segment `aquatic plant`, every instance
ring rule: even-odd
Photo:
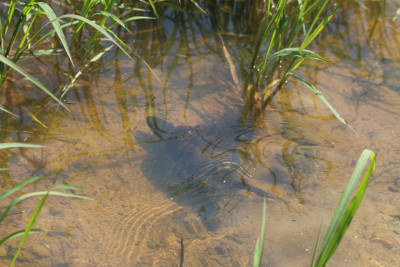
[[[284,85],[289,76],[291,76],[299,80],[312,90],[331,110],[334,114],[341,122],[346,123],[326,100],[310,83],[305,81],[293,73],[302,63],[305,59],[326,60],[311,50],[306,49],[324,28],[342,4],[344,0],[337,3],[333,2],[330,12],[327,8],[331,0],[303,1],[295,1],[279,0],[275,5],[274,1],[268,0],[266,4],[265,17],[258,34],[258,40],[256,43],[250,66],[250,72],[245,85],[243,93],[245,105],[242,113],[245,118],[249,114],[260,114],[265,108],[279,89]],[[267,79],[267,86],[261,81]],[[277,78],[278,72],[284,73]],[[281,69],[285,62],[287,66]],[[275,87],[275,91],[271,90]]]
[[[294,73],[304,60],[308,58],[320,60],[325,60],[315,53],[306,49],[308,45],[329,20],[332,13],[327,14],[327,19],[322,19],[321,27],[317,25],[321,20],[327,1],[315,1],[321,5],[311,4],[307,1],[301,3],[299,7],[290,6],[286,4],[294,5],[295,2],[279,1],[275,7],[273,1],[268,1],[268,10],[260,40],[261,45],[256,49],[251,66],[258,64],[252,71],[250,75],[256,76],[255,81],[250,77],[245,86],[243,95],[247,105],[242,113],[246,116],[250,113],[258,114],[262,112],[274,94],[271,89],[275,87],[279,89],[290,75],[302,82],[321,98],[322,94],[313,87],[311,83],[305,81]],[[114,46],[119,46],[129,57],[129,53],[121,40],[114,34],[110,32],[114,24],[125,28],[125,24],[128,20],[119,19],[119,16],[112,15],[111,11],[118,6],[114,1],[104,1],[104,10],[96,10],[96,4],[100,4],[100,1],[83,1],[83,12],[79,15],[71,15],[55,17],[47,16],[50,11],[45,12],[41,4],[32,2],[33,8],[28,13],[32,16],[40,16],[45,13],[50,22],[46,25],[52,24],[55,29],[46,34],[47,38],[51,36],[58,36],[60,42],[64,45],[56,28],[74,27],[71,40],[72,45],[67,45],[70,51],[63,50],[74,68],[76,60],[72,51],[74,45],[76,51],[83,51],[83,63],[63,89],[61,97],[69,90],[80,76],[93,62],[97,62]],[[42,51],[31,49],[31,44],[35,45],[41,42],[34,43],[30,40],[35,38],[37,33],[27,34],[32,27],[34,19],[25,19],[28,30],[19,35],[26,34],[26,44],[22,46],[26,53],[21,50],[21,58],[29,56],[28,52],[41,56],[58,51],[50,49]],[[9,58],[0,55],[0,59],[6,66],[19,72],[62,105],[64,104],[55,98],[56,94],[52,93],[16,64],[17,58],[15,62]],[[278,77],[278,84],[274,84],[274,71],[277,71],[279,65],[284,58],[288,59],[289,65],[282,76]],[[101,45],[98,35],[102,34],[108,38],[107,34],[113,38],[111,46],[97,50]],[[83,29],[86,24],[90,25],[97,31],[87,40],[81,40],[84,38]],[[268,71],[268,83],[274,86],[263,86],[260,82]],[[288,26],[294,24],[298,25],[295,31],[290,31],[288,38],[285,34],[284,29],[293,29]],[[151,7],[158,16],[157,10],[153,1],[149,0]],[[303,43],[299,44],[295,36],[304,37]],[[169,5],[175,1],[162,1],[158,3]],[[109,17],[114,21],[106,27],[106,21]],[[154,100],[151,90],[149,90],[148,98]],[[59,21],[59,26],[55,26],[51,21]],[[97,22],[91,25],[92,18],[97,18]],[[327,244],[325,251],[333,251]],[[6,74],[0,82],[4,83],[7,78]],[[19,50],[11,49],[15,56]],[[262,240],[259,246],[262,252]],[[71,7],[80,11],[79,7]],[[67,18],[71,22],[64,23]],[[303,13],[302,17],[295,14]],[[35,233],[35,228],[30,230]],[[25,8],[29,5],[21,5]],[[179,10],[176,4],[175,10]],[[11,3],[18,3],[17,0]],[[265,53],[265,46],[268,53]],[[292,38],[292,43],[288,41]]]
[[[353,173],[340,200],[337,208],[334,214],[326,234],[317,258],[316,256],[318,248],[320,234],[318,237],[314,254],[312,266],[324,266],[329,259],[334,253],[351,222],[363,198],[371,176],[375,170],[375,154],[372,150],[365,149],[361,155]],[[356,192],[356,186],[366,166],[367,166],[368,166]],[[350,199],[353,194],[355,195],[350,201]],[[370,163],[367,165],[369,159],[370,159]]]
[[[33,227],[46,200],[50,195],[59,196],[69,198],[91,200],[93,199],[86,197],[73,194],[66,193],[55,191],[60,189],[69,190],[81,190],[82,188],[70,185],[62,184],[63,185],[58,185],[52,188],[47,191],[41,191],[22,194],[13,200],[2,213],[0,219],[0,223],[5,219],[8,213],[12,207],[18,204],[24,200],[37,196],[42,196],[42,197],[35,210],[28,224],[25,229],[18,231],[12,233],[5,237],[0,240],[0,247],[6,242],[17,237],[22,236],[19,246],[13,257],[13,258],[9,266],[13,266],[20,252],[22,247],[30,233],[36,233],[45,231],[49,231],[45,229],[34,229]],[[18,184],[7,190],[3,191],[0,195],[0,201],[12,195],[20,190],[25,187],[37,181],[42,177],[36,176],[23,181]],[[12,148],[19,147],[40,147],[42,146],[28,144],[14,143],[9,143],[7,144],[0,144],[0,149]],[[0,171],[4,171],[6,169],[0,169]]]
[[[197,14],[190,9],[189,1],[182,2],[183,8],[174,1],[156,2],[160,24],[165,18],[182,21],[179,27],[172,29],[169,37],[173,40],[178,33],[186,38],[180,38],[179,51],[171,51],[174,58],[170,66],[171,71],[179,62],[179,55],[190,55],[191,51],[187,47],[187,30],[195,40],[198,35],[206,37],[207,27],[201,26],[211,24],[213,28],[221,30],[222,34],[214,35],[216,47],[206,44],[211,51],[223,52],[231,70],[233,83],[232,90],[240,91],[244,105],[241,107],[243,120],[252,116],[260,116],[276,94],[290,77],[298,80],[302,83],[321,99],[339,121],[346,124],[344,120],[334,108],[324,97],[322,93],[310,83],[294,72],[301,66],[305,59],[312,59],[325,62],[328,61],[315,52],[308,49],[315,39],[323,30],[341,6],[344,0],[337,3],[328,0],[306,1],[289,1],[285,0],[273,1],[264,1],[238,2],[234,1],[215,3],[202,2],[200,7],[208,12],[207,16],[201,13]],[[235,46],[241,46],[241,51],[231,51],[227,38],[223,34],[245,35],[247,42],[239,41],[242,45],[235,42]],[[159,53],[165,55],[173,47],[167,45],[151,48],[160,49]],[[192,32],[197,27],[200,34]],[[230,53],[231,61],[225,55]],[[224,83],[228,83],[226,79],[222,79]],[[146,55],[150,51],[143,51]],[[149,87],[142,84],[142,88]],[[172,43],[169,39],[165,42]],[[241,77],[237,77],[238,72]]]
[[[39,88],[64,108],[68,109],[52,90],[48,89],[38,80],[21,67],[20,62],[33,57],[57,56],[64,52],[72,67],[77,66],[77,55],[84,51],[83,55],[78,58],[83,63],[71,80],[65,87],[61,96],[70,88],[88,66],[97,61],[115,45],[130,58],[128,46],[111,30],[117,25],[127,30],[126,23],[132,20],[149,19],[149,17],[136,15],[144,9],[123,7],[117,5],[114,0],[106,1],[88,0],[84,1],[84,8],[80,15],[74,14],[66,14],[57,16],[54,8],[48,3],[29,0],[22,1],[11,0],[8,5],[2,3],[0,8],[8,9],[0,22],[0,90],[4,88],[10,73],[13,70],[19,73]],[[6,242],[17,237],[22,236],[19,246],[9,266],[14,264],[23,245],[29,234],[45,231],[45,229],[33,229],[34,224],[48,196],[52,195],[71,198],[84,199],[91,199],[86,197],[60,192],[56,190],[76,190],[80,187],[63,184],[54,187],[46,191],[26,193],[15,198],[1,214],[0,223],[4,220],[11,208],[24,200],[37,196],[42,196],[28,224],[25,229],[10,234],[0,240],[0,246]],[[13,195],[23,188],[38,181],[41,177],[35,176],[16,185],[0,194],[0,201]],[[0,143],[0,149],[38,147],[42,146],[20,143]],[[94,32],[88,40],[83,39],[83,29],[87,24]],[[99,42],[101,35],[112,44],[104,49],[99,48],[103,42]],[[123,8],[125,18],[121,19],[112,13],[113,11]],[[12,114],[12,110],[8,110],[0,104],[0,111]],[[65,33],[68,28],[71,36],[69,45]],[[57,42],[56,37],[61,44],[62,49],[55,49]],[[31,114],[34,120],[47,127]],[[43,16],[48,19],[47,23],[42,21]],[[58,12],[63,7],[61,2]],[[1,168],[0,171],[6,171],[6,168]],[[65,4],[67,11],[70,6]]]
[[[149,4],[151,5],[152,9],[157,17],[159,17],[159,12],[157,12],[157,8],[155,4],[156,2],[158,6],[164,6],[168,8],[171,8],[179,12],[193,12],[195,11],[191,8],[195,6],[195,10],[203,13],[207,13],[206,12],[197,2],[193,0],[189,0],[190,4],[187,3],[187,1],[183,1],[179,0],[180,1],[173,0],[159,1],[155,2],[151,0],[148,0]],[[162,15],[165,10],[164,7],[160,15]]]
[[[319,232],[314,252],[311,266],[316,267],[323,267],[334,253],[351,222],[361,202],[367,188],[369,180],[375,169],[375,154],[372,150],[365,149],[362,153],[352,175],[340,200],[337,208],[332,218],[331,222],[324,239],[321,248],[319,248],[321,231]],[[265,237],[266,223],[266,205],[264,200],[263,218],[261,236],[257,241],[253,263],[254,267],[261,266],[261,262],[263,251],[263,246]],[[356,186],[361,177],[362,173],[366,166],[367,168],[364,175],[357,189]],[[369,158],[370,160],[369,164],[367,165]],[[350,199],[354,193],[353,199]]]
[[[125,15],[124,19],[120,19],[111,12],[118,7],[114,0],[103,1],[93,0],[84,0],[83,8],[81,15],[73,14],[66,14],[57,16],[55,11],[49,4],[32,0],[19,1],[17,0],[11,0],[2,24],[0,19],[0,88],[4,88],[3,87],[11,70],[17,71],[65,108],[67,108],[53,93],[35,78],[17,64],[18,61],[34,56],[38,57],[56,55],[61,52],[64,52],[68,58],[71,65],[75,67],[74,56],[70,49],[77,46],[77,52],[81,53],[84,50],[83,56],[80,61],[84,61],[90,54],[92,59],[89,63],[94,62],[93,59],[97,60],[104,55],[104,50],[93,57],[93,53],[100,36],[104,36],[109,41],[130,57],[128,46],[112,32],[112,28],[117,25],[122,27],[127,30],[125,23],[132,20],[143,19],[148,19],[150,17],[134,15],[129,16]],[[84,25],[88,25],[96,32],[85,42],[81,41]],[[57,49],[51,48],[43,49],[49,42],[56,46],[55,36],[62,45],[62,49]],[[64,32],[67,28],[71,28],[71,40],[69,45],[67,39]],[[127,13],[136,12],[142,12],[142,9],[130,9]],[[48,23],[43,23],[41,19],[43,15],[48,19]],[[0,106],[0,110],[10,113],[6,108]],[[79,75],[85,67],[76,71]],[[110,24],[106,26],[106,20],[111,20]],[[50,25],[54,28],[49,30]]]
[[[263,214],[262,225],[261,234],[259,238],[257,240],[254,254],[253,261],[253,267],[257,267],[261,266],[262,258],[263,253],[265,236],[266,226],[266,214],[267,210],[266,209],[266,201],[264,198],[263,209]]]

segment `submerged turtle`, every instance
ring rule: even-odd
[[[137,138],[148,153],[148,158],[142,163],[142,168],[147,178],[158,188],[179,204],[192,207],[203,220],[206,227],[214,230],[220,223],[221,216],[237,203],[244,196],[237,193],[241,190],[257,193],[258,195],[265,196],[265,192],[259,189],[251,187],[246,181],[254,175],[256,163],[249,151],[248,145],[251,140],[252,130],[251,124],[239,124],[224,130],[215,130],[215,125],[210,127],[200,126],[180,126],[176,127],[166,122],[160,128],[161,121],[154,117],[147,117],[148,124],[153,134],[137,133]]]

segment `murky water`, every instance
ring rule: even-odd
[[[1,166],[10,170],[1,174],[3,188],[7,188],[31,176],[42,175],[44,180],[25,191],[46,189],[56,184],[65,183],[84,187],[84,192],[74,192],[96,199],[91,202],[50,197],[35,226],[52,230],[30,236],[19,259],[18,266],[178,266],[184,249],[184,266],[251,266],[255,242],[261,230],[263,191],[267,197],[267,226],[263,264],[267,266],[309,266],[320,225],[326,227],[362,150],[367,147],[378,153],[377,168],[360,209],[330,264],[334,266],[394,266],[400,261],[399,196],[400,185],[398,173],[400,148],[399,65],[399,18],[394,20],[398,6],[391,2],[366,1],[358,4],[348,3],[311,49],[330,59],[332,63],[308,62],[298,74],[312,81],[358,134],[335,119],[326,106],[302,85],[292,80],[276,94],[261,118],[243,126],[240,118],[241,92],[231,68],[233,64],[240,86],[244,80],[253,31],[250,22],[237,15],[235,8],[250,15],[246,4],[212,10],[209,15],[178,15],[174,21],[166,17],[161,23],[143,22],[131,26],[138,30],[131,36],[121,36],[131,43],[137,57],[133,61],[113,51],[102,64],[94,65],[66,95],[70,113],[57,108],[56,104],[36,92],[28,82],[16,79],[1,92],[1,103],[20,117],[12,117],[2,113],[0,133],[3,142],[44,143],[44,149],[16,149],[0,152]],[[239,183],[225,179],[219,180],[195,161],[212,163],[213,155],[203,153],[214,146],[217,151],[242,151],[254,162],[252,173]],[[27,60],[36,67],[36,75],[52,89],[63,85],[62,73],[69,71],[61,59],[50,58],[46,61]],[[3,234],[24,228],[37,202],[27,201],[15,208],[0,228]],[[6,265],[18,246],[16,239],[6,244],[1,262]],[[61,69],[58,77],[47,75],[48,69],[59,64]],[[229,162],[243,162],[234,153],[229,156]],[[49,128],[35,123],[32,114]],[[152,67],[153,73],[144,65],[142,59]],[[228,26],[214,29],[223,22]],[[228,53],[234,63],[229,64]]]

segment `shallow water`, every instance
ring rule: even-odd
[[[219,216],[220,224],[211,230],[191,205],[184,205],[160,189],[151,177],[174,176],[176,167],[164,168],[162,173],[151,168],[165,164],[161,156],[154,157],[151,147],[144,148],[136,133],[152,133],[146,119],[150,116],[158,116],[161,130],[166,125],[193,127],[212,124],[227,130],[238,120],[238,109],[244,104],[223,49],[225,45],[233,60],[240,83],[245,79],[241,74],[247,62],[248,38],[253,32],[237,16],[226,16],[229,27],[212,31],[214,21],[205,15],[193,23],[186,14],[173,22],[166,18],[160,26],[148,28],[150,23],[139,23],[130,41],[135,40],[134,50],[153,68],[153,73],[137,58],[133,61],[121,55],[111,64],[97,64],[67,94],[69,113],[57,108],[54,103],[33,92],[28,82],[21,80],[9,85],[2,93],[1,102],[18,114],[18,119],[1,113],[1,140],[45,144],[43,149],[16,149],[0,152],[2,166],[10,169],[1,173],[4,189],[29,177],[40,174],[46,179],[27,190],[44,190],[61,182],[84,187],[84,191],[75,193],[91,197],[94,201],[71,200],[51,197],[44,207],[35,227],[51,229],[50,233],[30,235],[19,259],[19,265],[57,266],[175,266],[179,264],[183,242],[184,266],[251,266],[255,242],[260,232],[263,198],[253,191],[260,188],[272,197],[267,200],[267,228],[263,263],[267,266],[309,266],[320,224],[326,227],[361,152],[366,147],[378,153],[377,167],[359,211],[330,264],[334,266],[395,266],[400,259],[399,206],[399,177],[396,171],[399,165],[400,145],[399,137],[400,97],[398,68],[400,47],[397,33],[399,19],[392,21],[397,7],[389,1],[384,9],[382,3],[365,1],[361,5],[348,3],[311,49],[330,59],[331,63],[309,62],[301,70],[301,76],[311,81],[346,120],[356,133],[336,120],[325,105],[300,83],[291,80],[276,95],[254,127],[247,150],[257,162],[253,178],[248,181],[250,190],[234,190]],[[16,207],[0,228],[2,233],[24,228],[37,202],[28,201]],[[36,66],[37,76],[48,77],[44,81],[53,88],[61,84],[59,79],[46,75],[48,66],[56,65],[57,60],[51,58],[46,62],[28,61]],[[19,244],[15,240],[4,245],[2,264],[7,264]],[[229,140],[239,133],[235,131],[210,132],[208,140]],[[45,129],[33,120],[27,109],[49,127]],[[230,146],[233,141],[226,141],[220,147]],[[373,31],[374,17],[379,18]],[[185,163],[174,162],[180,169]],[[173,156],[166,154],[168,163]]]

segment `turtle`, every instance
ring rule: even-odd
[[[244,196],[237,193],[242,190],[247,193],[255,193],[261,197],[270,196],[264,190],[252,187],[247,181],[253,177],[257,165],[249,149],[253,131],[251,124],[237,123],[226,129],[218,129],[215,124],[206,126],[202,125],[190,126],[183,125],[179,126],[174,126],[155,117],[147,117],[147,123],[151,129],[151,133],[137,132],[136,137],[141,145],[147,152],[147,156],[142,165],[143,173],[157,188],[181,205],[190,206],[201,218],[208,229],[213,230],[218,228],[224,213],[229,212],[229,208],[235,206]]]

